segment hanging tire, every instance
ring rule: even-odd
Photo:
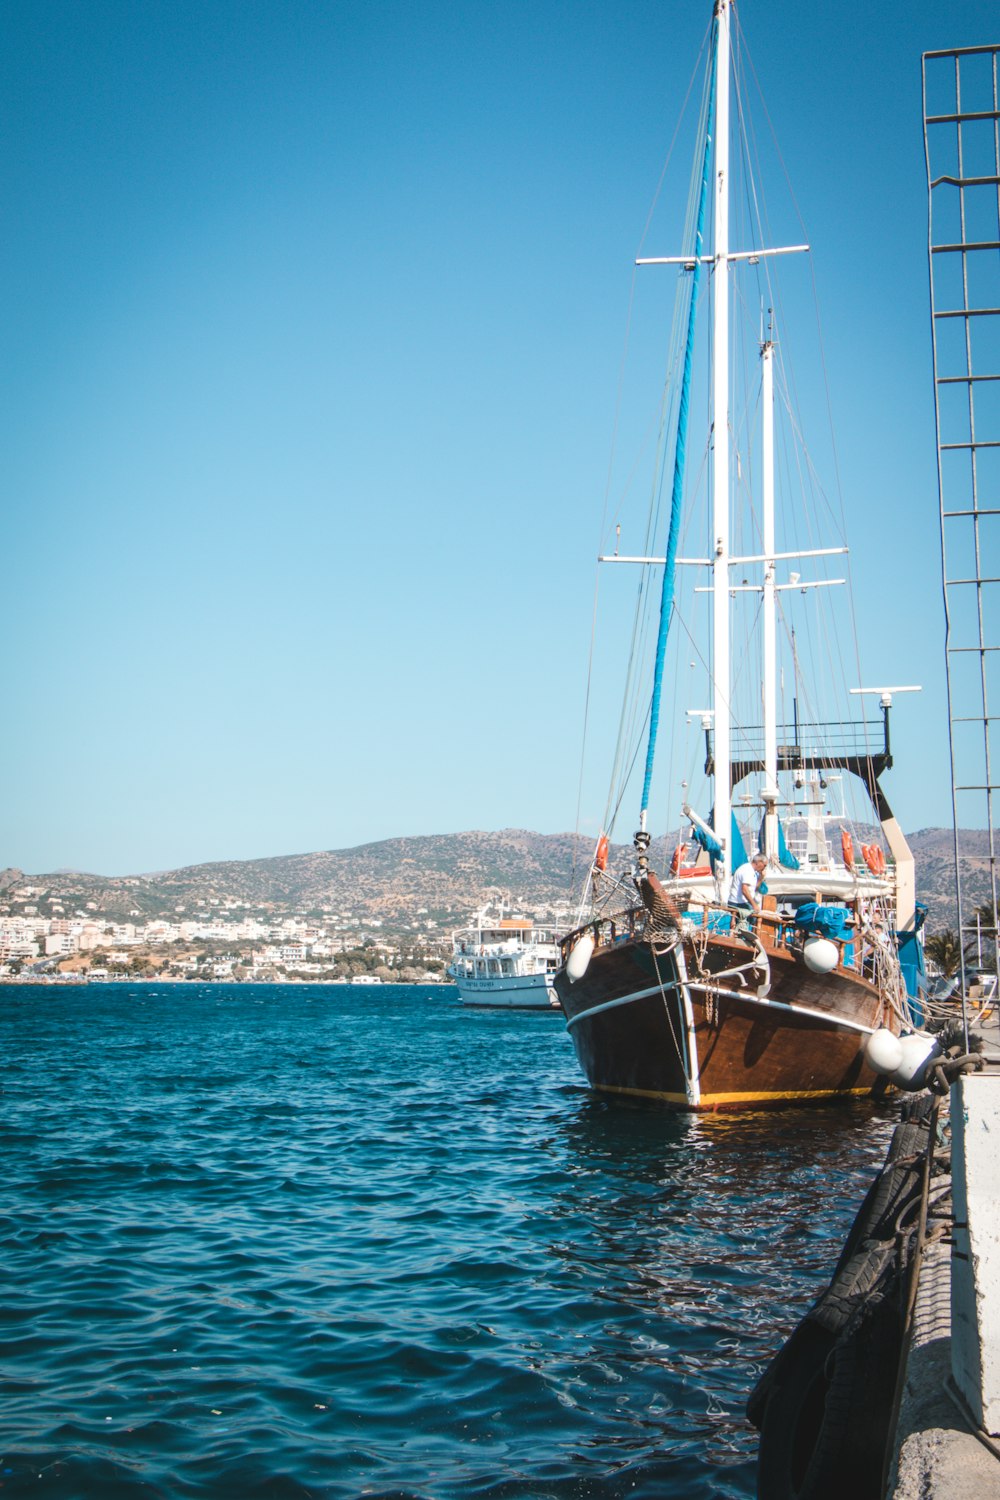
[[[906,1122],[895,1131],[886,1167],[870,1188],[853,1225],[831,1281],[768,1367],[748,1401],[747,1415],[760,1432],[757,1500],[881,1500],[882,1469],[902,1348],[905,1257],[896,1241],[896,1226],[920,1193],[923,1155],[928,1137],[926,1126]]]
[[[802,1345],[799,1359],[788,1362],[784,1379],[771,1390],[760,1432],[757,1500],[881,1500],[883,1463],[902,1344],[902,1315],[896,1298],[886,1296],[864,1304],[846,1330],[824,1352],[821,1339]]]
[[[789,1361],[782,1379],[772,1387],[760,1429],[757,1488],[758,1500],[823,1500],[823,1492],[816,1489],[813,1478],[818,1465],[830,1445],[830,1430],[825,1428],[829,1378],[827,1370],[834,1340],[830,1337],[830,1345],[824,1350],[822,1340],[811,1341],[800,1352],[800,1358]]]
[[[884,1167],[870,1186],[847,1237],[833,1277],[835,1282],[848,1262],[867,1239],[893,1239],[896,1219],[908,1200],[918,1191],[923,1171],[923,1159],[928,1143],[928,1126],[918,1121],[905,1121],[896,1127],[891,1140]]]

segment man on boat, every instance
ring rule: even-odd
[[[760,912],[761,906],[756,894],[768,862],[762,853],[755,853],[750,860],[740,865],[733,873],[728,900],[728,906]]]

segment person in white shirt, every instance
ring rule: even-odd
[[[764,855],[757,853],[748,861],[742,864],[733,872],[728,899],[728,905],[760,911],[760,903],[757,897],[757,890],[766,868],[767,861]]]

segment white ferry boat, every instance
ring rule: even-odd
[[[518,915],[506,915],[502,904],[497,911],[486,906],[476,913],[468,927],[454,933],[452,961],[447,972],[457,985],[464,1005],[557,1011],[559,1007],[552,988],[553,977],[561,961],[556,928],[536,927],[532,919]]]

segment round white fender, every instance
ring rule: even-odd
[[[595,943],[593,934],[588,931],[579,938],[571,951],[566,964],[566,972],[570,983],[575,983],[584,976],[594,951]]]
[[[900,1038],[886,1028],[879,1028],[868,1037],[864,1048],[867,1062],[874,1071],[882,1075],[891,1075],[903,1062],[904,1053]]]
[[[839,960],[839,950],[836,944],[827,938],[813,936],[807,938],[803,946],[803,958],[807,967],[816,974],[827,974],[837,967]]]
[[[938,1039],[925,1033],[915,1032],[900,1038],[902,1060],[889,1076],[891,1081],[903,1090],[916,1091],[924,1087],[929,1067],[941,1050]]]

